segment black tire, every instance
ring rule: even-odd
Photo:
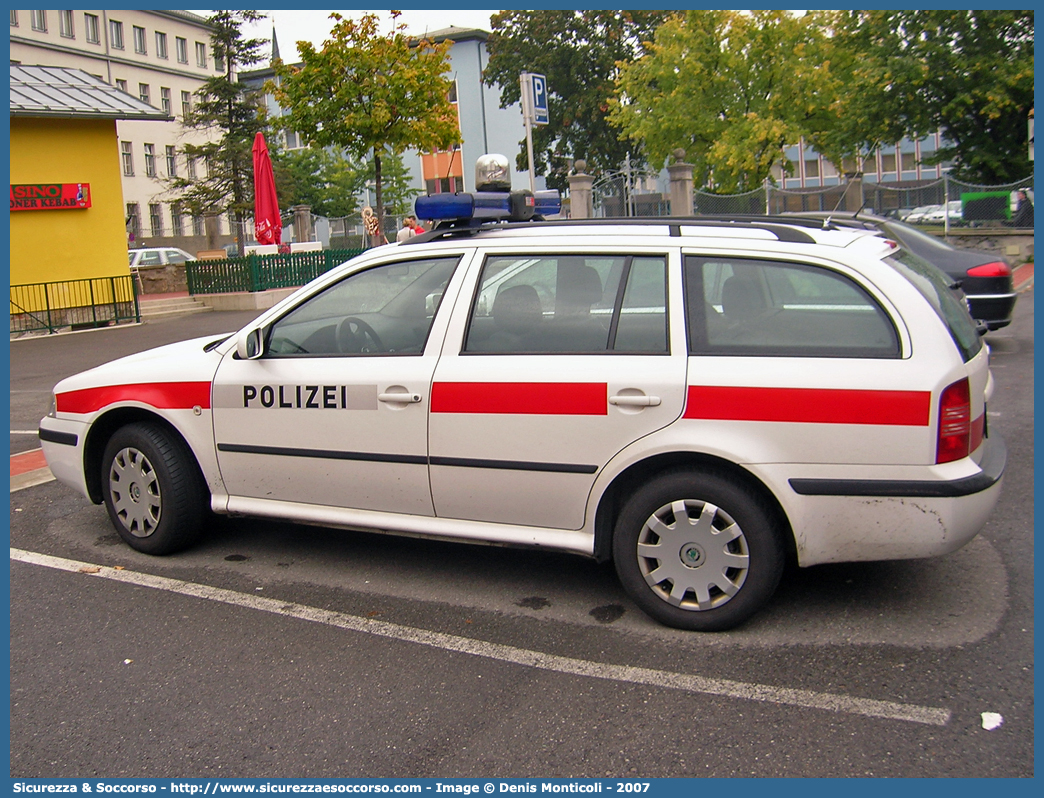
[[[680,629],[709,632],[730,630],[748,619],[767,603],[778,585],[786,562],[783,540],[772,510],[759,495],[717,471],[684,470],[670,471],[645,484],[625,503],[616,523],[613,540],[614,565],[623,587],[642,610],[663,624]]]
[[[120,427],[108,442],[102,459],[102,486],[106,508],[113,524],[121,538],[133,548],[144,553],[156,555],[169,554],[186,548],[198,538],[207,517],[209,496],[191,452],[180,438],[155,423],[139,422]]]

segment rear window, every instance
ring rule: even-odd
[[[978,331],[966,305],[951,286],[952,280],[937,267],[920,257],[908,251],[900,249],[884,260],[906,278],[925,298],[946,326],[964,361],[968,362],[981,351],[982,343]]]

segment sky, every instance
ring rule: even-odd
[[[249,36],[271,39],[274,21],[281,56],[284,61],[290,62],[298,60],[296,41],[307,40],[318,48],[328,36],[333,24],[329,17],[331,10],[261,10],[269,17],[254,28],[243,31]],[[402,9],[400,21],[406,23],[410,34],[419,35],[453,26],[458,27],[490,30],[490,16],[497,12],[493,10],[434,10],[428,9]],[[355,17],[374,12],[384,22],[391,21],[388,10],[380,11],[341,10],[337,12],[346,17]],[[204,10],[191,12],[203,16],[208,16],[214,12]]]

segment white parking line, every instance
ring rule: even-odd
[[[11,560],[75,573],[93,576],[308,621],[342,629],[559,673],[679,690],[687,692],[824,710],[855,715],[940,726],[946,725],[952,716],[950,710],[828,693],[701,677],[696,675],[601,663],[560,656],[390,623],[185,581],[82,562],[12,548],[10,552]]]

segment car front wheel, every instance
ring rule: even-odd
[[[156,423],[133,423],[120,428],[108,442],[103,456],[102,477],[105,504],[111,520],[121,538],[133,548],[144,553],[159,555],[172,553],[188,546],[196,540],[202,528],[206,514],[207,493],[193,458],[185,443]]]
[[[725,631],[745,621],[766,604],[779,583],[785,563],[784,545],[772,511],[760,496],[718,472],[682,470],[666,473],[641,487],[625,504],[617,520],[613,542],[614,563],[622,585],[635,602],[649,615],[668,626],[695,631]]]

